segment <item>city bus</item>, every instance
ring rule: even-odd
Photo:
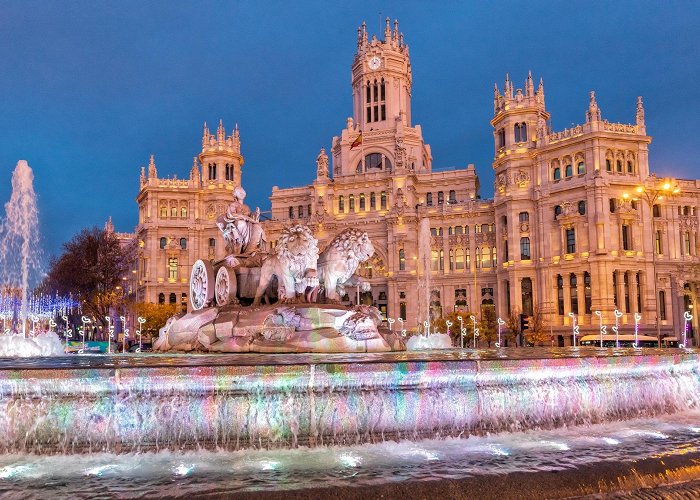
[[[644,335],[637,335],[637,347],[651,347],[655,348],[658,347],[658,341],[656,337]],[[600,335],[594,335],[585,335],[580,340],[580,346],[600,347]],[[621,334],[617,337],[620,347],[634,347],[635,341],[635,336],[632,334]],[[616,347],[616,336],[609,334],[603,336],[603,347]],[[677,348],[677,340],[675,346]]]

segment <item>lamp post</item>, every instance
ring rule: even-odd
[[[673,195],[680,194],[680,189],[676,180],[668,178],[664,179],[657,179],[653,173],[643,184],[636,187],[635,192],[639,199],[643,200],[648,207],[652,217],[652,229],[651,233],[652,239],[652,259],[654,290],[656,332],[657,336],[658,346],[661,347],[660,310],[658,288],[658,284],[656,264],[656,231],[653,224],[654,216],[653,211],[656,204]],[[629,196],[626,192],[622,198],[628,198]]]

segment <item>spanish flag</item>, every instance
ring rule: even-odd
[[[360,133],[357,137],[352,143],[351,146],[351,150],[358,146],[360,146],[362,143],[362,132],[360,132]]]

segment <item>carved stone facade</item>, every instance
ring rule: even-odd
[[[507,76],[503,90],[494,88],[494,115],[491,121],[494,136],[494,200],[479,199],[479,180],[473,166],[436,170],[420,125],[413,124],[411,109],[412,74],[408,47],[396,24],[386,27],[383,39],[370,38],[364,25],[358,31],[357,52],[351,65],[353,113],[329,146],[308,163],[318,174],[311,186],[293,188],[272,187],[270,220],[264,223],[269,242],[274,242],[284,226],[301,222],[311,225],[322,249],[344,228],[356,228],[368,233],[376,252],[357,272],[373,285],[369,292],[346,287],[345,303],[373,303],[389,318],[405,317],[407,328],[425,319],[418,317],[419,233],[421,218],[430,218],[431,311],[441,313],[495,306],[499,316],[505,317],[510,309],[541,311],[556,343],[571,344],[571,312],[577,311],[582,334],[597,332],[597,317],[591,312],[599,309],[610,326],[614,308],[622,310],[622,332],[630,332],[635,311],[642,313],[641,330],[654,334],[657,296],[664,298],[661,323],[664,334],[679,334],[684,309],[697,303],[700,267],[700,180],[678,180],[679,194],[660,201],[654,210],[635,189],[643,185],[650,193],[664,183],[650,174],[644,109],[641,97],[636,100],[634,125],[607,122],[593,95],[582,99],[582,124],[560,131],[552,130],[542,79],[537,86],[529,74],[519,90]],[[155,163],[142,169],[137,234],[143,246],[139,263],[139,300],[182,299],[187,292],[187,277],[196,256],[224,257],[225,251],[212,221],[226,209],[243,163],[237,129],[227,138],[222,127],[215,136],[206,129],[190,180],[158,179]],[[178,259],[175,279],[169,275],[173,258]],[[652,252],[657,249],[655,275]],[[661,293],[655,297],[654,282]]]
[[[147,170],[143,167],[137,199],[139,206],[139,222],[135,230],[139,245],[136,292],[138,301],[174,303],[184,310],[188,308],[189,277],[192,266],[197,259],[204,256],[214,259],[222,259],[226,254],[224,242],[215,223],[218,217],[225,214],[231,200],[233,188],[240,183],[243,160],[240,151],[240,138],[237,126],[228,137],[221,121],[215,134],[211,134],[205,123],[202,141],[202,151],[194,158],[189,179],[159,178],[153,155]]]
[[[493,305],[502,318],[512,309],[541,311],[556,343],[571,344],[571,312],[577,312],[582,334],[598,332],[597,317],[591,313],[598,309],[610,325],[614,308],[622,311],[623,332],[632,328],[634,312],[642,313],[642,330],[654,335],[656,310],[652,253],[656,227],[661,239],[656,278],[664,302],[661,324],[665,334],[678,334],[684,309],[697,298],[699,280],[682,283],[672,276],[700,267],[700,180],[680,181],[680,195],[659,202],[658,217],[652,217],[652,208],[635,189],[643,185],[651,192],[662,181],[649,174],[647,137],[641,97],[636,100],[636,124],[615,124],[603,119],[594,93],[590,93],[584,123],[559,132],[551,130],[542,79],[536,87],[530,74],[520,90],[507,77],[503,90],[494,89],[494,200],[480,200],[478,179],[473,167],[433,171],[431,149],[424,143],[420,125],[412,124],[410,108],[411,69],[408,51],[400,33],[388,26],[383,40],[368,37],[364,24],[359,30],[358,49],[352,64],[353,115],[331,145],[333,179],[321,175],[308,187],[285,189],[272,187],[272,220],[265,224],[271,241],[283,226],[301,219],[313,226],[322,246],[344,227],[357,227],[369,233],[381,264],[367,263],[372,290],[364,294],[353,291],[345,296],[346,302],[371,302],[391,318],[404,317],[411,327],[426,319],[418,317],[418,237],[421,218],[430,218],[432,311],[475,310]]]

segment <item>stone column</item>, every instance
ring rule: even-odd
[[[617,309],[622,312],[625,313],[624,292],[624,276],[625,272],[621,270],[615,270],[616,282],[616,288],[615,292],[617,297]]]
[[[569,313],[571,312],[571,296],[570,279],[570,275],[571,274],[567,273],[562,276],[563,278],[563,284],[564,306],[564,324],[568,324],[567,318]]]

